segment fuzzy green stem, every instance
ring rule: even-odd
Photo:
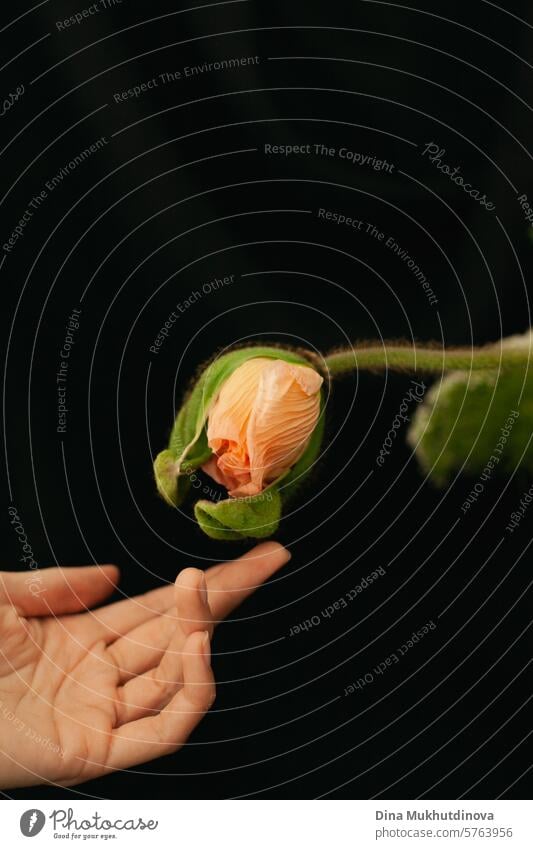
[[[529,345],[504,347],[499,343],[476,348],[451,348],[447,349],[418,347],[386,342],[382,345],[370,345],[332,352],[324,359],[332,377],[338,376],[359,370],[421,373],[438,375],[451,370],[499,370],[519,365],[527,366],[531,357]]]

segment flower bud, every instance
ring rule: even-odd
[[[315,427],[320,413],[320,399],[319,392],[323,379],[313,368],[266,357],[254,357],[238,367],[223,385],[208,416],[207,437],[209,447],[214,453],[203,468],[216,482],[225,486],[231,496],[237,497],[257,495],[291,468],[302,454]]]
[[[259,538],[270,536],[278,527],[282,505],[317,458],[323,433],[322,396],[321,388],[323,379],[312,365],[300,355],[290,351],[264,347],[252,347],[231,352],[218,358],[205,369],[178,414],[171,435],[168,448],[157,456],[153,467],[159,492],[170,505],[179,507],[190,488],[192,475],[199,468],[227,490],[230,497],[217,502],[202,500],[195,505],[195,515],[201,527],[208,535],[218,539]]]

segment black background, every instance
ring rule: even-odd
[[[40,565],[116,562],[122,569],[121,591],[131,595],[172,580],[179,569],[236,557],[247,546],[214,542],[200,534],[189,507],[179,515],[157,498],[152,480],[151,459],[165,446],[176,408],[198,366],[227,345],[253,340],[312,347],[323,352],[352,340],[390,338],[472,345],[526,330],[530,323],[528,297],[532,244],[516,194],[533,193],[531,162],[531,9],[529,3],[441,2],[405,6],[378,2],[233,2],[178,8],[173,3],[120,3],[60,32],[55,24],[84,6],[50,0],[9,25],[31,6],[3,6],[4,96],[23,83],[26,93],[2,118],[2,245],[34,195],[81,151],[103,135],[108,143],[67,175],[38,209],[1,268],[8,349],[5,402],[8,472],[3,501],[16,505]],[[381,470],[374,461],[409,384],[409,376],[357,374],[335,384],[330,402],[324,455],[294,512],[284,519],[277,538],[292,550],[292,562],[217,631],[213,648],[218,691],[215,707],[178,754],[76,788],[12,791],[10,797],[199,798],[369,798],[521,798],[531,794],[527,735],[530,727],[530,518],[495,550],[526,483],[518,469],[512,480],[495,479],[476,508],[456,523],[473,480],[460,476],[443,492],[425,480],[403,437]],[[371,222],[407,250],[429,279],[439,302],[432,306],[405,263],[371,235],[318,219],[319,207]],[[81,307],[80,327],[69,367],[67,433],[58,435],[55,375],[71,309]],[[264,144],[307,144],[350,149],[394,164],[391,174],[335,157],[265,155]],[[349,697],[343,689],[382,661],[430,619],[438,626],[381,678]],[[291,627],[319,613],[380,565],[387,572],[355,601],[308,632],[289,638]],[[450,181],[422,153],[429,141],[446,150],[443,157],[496,205],[490,212]],[[201,297],[182,314],[157,355],[148,349],[171,311],[205,283],[233,273],[235,282]],[[259,63],[161,84],[159,74],[241,55],[259,57]],[[113,95],[154,78],[159,86],[117,104]],[[7,529],[4,568],[17,568],[18,542]]]

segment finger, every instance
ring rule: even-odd
[[[195,569],[183,570],[176,583],[176,592],[180,592],[182,599],[180,613],[181,625],[184,635],[205,626],[212,632],[212,619],[222,619],[290,559],[290,553],[277,543],[266,543],[256,547],[238,560],[212,567],[205,574]],[[119,669],[122,684],[132,676],[145,672],[158,664],[169,644],[175,625],[170,609],[160,617],[151,619],[111,645],[114,661]],[[196,589],[202,582],[202,576],[207,577],[209,609],[205,608],[202,599],[190,593],[189,588]]]
[[[212,634],[213,624],[213,619],[208,601],[207,588],[204,573],[200,570],[193,568],[188,568],[179,573],[175,583],[175,598],[177,614],[181,631],[185,636],[199,630],[207,630]]]
[[[203,572],[192,567],[182,571],[176,580],[176,609],[177,615],[174,621],[174,634],[158,666],[132,679],[119,689],[119,705],[118,718],[122,724],[160,710],[168,703],[181,684],[181,652],[187,636],[199,630],[212,629],[212,617],[207,601],[207,591]],[[125,663],[130,666],[135,664],[126,649]]]
[[[171,607],[174,601],[174,584],[168,584],[140,595],[118,602],[107,605],[91,613],[94,622],[101,625],[103,636],[110,641],[119,637],[129,632],[134,628],[160,614],[164,612]]]
[[[206,580],[208,588],[209,604],[216,622],[224,618],[239,605],[261,585],[290,560],[291,555],[289,551],[276,542],[267,542],[257,546],[238,559],[234,561],[212,567],[206,571]]]
[[[215,684],[210,662],[210,651],[209,636],[207,632],[195,632],[187,638],[183,652],[183,686],[166,707],[159,714],[128,723],[113,731],[106,768],[114,770],[128,768],[171,753],[183,745],[214,701],[215,695]]]
[[[176,606],[159,615],[155,616],[130,631],[109,645],[108,649],[113,661],[119,672],[119,681],[124,683],[131,678],[157,666],[167,649],[176,630],[177,622]]]
[[[28,622],[18,614],[16,609],[11,605],[3,603],[0,607],[0,676],[8,675],[13,672],[13,665],[21,656],[27,655],[26,662],[30,659],[33,647],[32,641],[28,639]]]
[[[118,688],[117,726],[125,724],[160,711],[167,705],[183,683],[182,654],[185,643],[185,638],[174,618],[173,634],[166,649],[162,654],[160,661],[142,674],[137,675]]]
[[[58,615],[79,612],[103,601],[115,588],[119,578],[119,571],[116,565],[105,565],[59,568],[53,567],[16,573],[0,572],[0,594],[2,600],[13,604],[24,616],[38,616],[54,614]]]

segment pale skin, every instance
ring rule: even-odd
[[[0,572],[0,787],[9,788],[47,783],[70,786],[178,751],[215,700],[215,682],[211,665],[210,640],[215,626],[288,561],[290,554],[276,542],[261,544],[237,560],[202,570],[187,568],[179,573],[176,582],[136,597],[97,607],[113,592],[120,576],[116,565],[46,569],[31,573]]]

